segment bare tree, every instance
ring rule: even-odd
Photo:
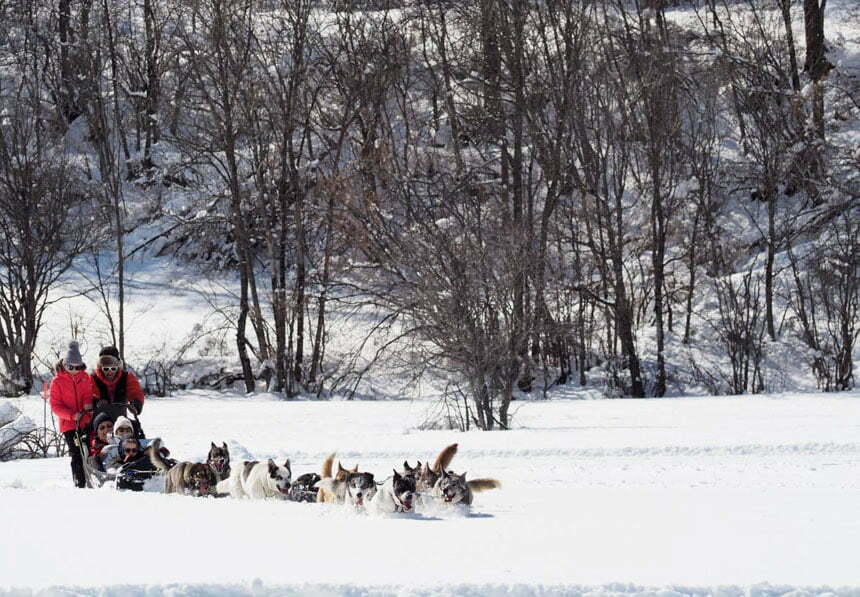
[[[713,281],[718,303],[718,320],[710,322],[728,357],[731,367],[731,376],[728,390],[731,394],[759,393],[764,390],[764,385],[762,364],[764,357],[764,340],[766,328],[764,317],[762,312],[761,287],[759,276],[752,272],[737,274],[741,279],[737,280],[731,276]]]
[[[860,226],[849,211],[843,214],[823,237],[814,243],[810,250],[800,257],[789,251],[795,289],[791,296],[792,309],[800,325],[801,339],[811,350],[811,365],[819,387],[825,391],[840,391],[854,388],[853,363],[853,352],[860,329]]]
[[[78,178],[59,145],[49,137],[46,106],[33,96],[31,88],[21,87],[10,94],[0,93],[0,112],[5,115],[0,127],[0,358],[3,364],[2,378],[3,392],[8,396],[29,392],[33,385],[32,355],[47,306],[61,297],[56,294],[58,285],[77,257],[87,249],[91,241],[90,222],[90,196],[87,188]]]
[[[249,316],[257,338],[257,357],[260,362],[268,361],[268,346],[257,287],[247,216],[247,190],[245,182],[248,175],[241,151],[250,125],[242,118],[250,109],[242,104],[252,96],[246,94],[245,79],[252,74],[252,54],[255,42],[252,19],[252,1],[206,0],[191,7],[194,18],[201,22],[201,30],[197,33],[185,30],[182,34],[182,48],[194,87],[194,95],[189,94],[183,130],[177,141],[194,155],[204,159],[224,184],[232,231],[235,260],[240,280],[240,294],[236,341],[247,392],[255,388],[253,371],[248,353],[247,324]]]

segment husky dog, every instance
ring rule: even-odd
[[[420,474],[416,477],[416,490],[421,493],[430,492],[437,482],[443,471],[447,470],[458,449],[458,444],[454,443],[443,449],[437,457],[432,466],[432,468],[426,461],[421,468]],[[418,465],[422,464],[419,461]]]
[[[363,507],[366,501],[370,501],[377,492],[373,474],[368,472],[346,471],[342,479],[335,477],[322,478],[315,485],[322,494],[323,490],[326,496],[325,503],[347,504],[358,507]]]
[[[208,454],[206,463],[212,470],[216,476],[219,482],[228,479],[231,473],[229,451],[225,442],[220,447],[211,442],[211,446]]]
[[[379,489],[370,504],[369,510],[380,514],[389,513],[405,513],[413,511],[414,500],[416,496],[416,483],[414,477],[401,475],[395,470],[393,476],[387,479]]]
[[[348,474],[346,481],[346,503],[354,506],[363,507],[365,502],[369,502],[374,498],[377,491],[377,486],[372,473],[366,472],[353,472]]]
[[[460,504],[471,505],[473,501],[473,493],[501,487],[501,483],[494,479],[478,479],[466,481],[466,473],[459,475],[443,470],[441,475],[433,488],[432,496],[442,502],[450,504]]]
[[[316,502],[318,491],[314,486],[321,479],[320,475],[313,473],[307,473],[298,477],[292,484],[289,491],[288,498],[290,501],[301,502]]]
[[[416,466],[412,468],[409,464],[408,461],[404,461],[403,465],[403,469],[400,475],[406,477],[410,477],[416,481],[420,478],[421,473],[422,469],[422,465],[421,461],[417,461]]]
[[[171,466],[159,455],[160,439],[156,439],[151,446],[150,458],[157,469],[165,473],[164,493],[178,493],[186,495],[205,496],[212,494],[217,482],[217,477],[209,466],[201,463],[179,462]]]
[[[338,463],[338,473],[333,478],[332,470],[335,454],[333,453],[324,461],[319,481],[313,486],[318,487],[317,502],[326,503],[343,503],[345,491],[335,496],[327,487],[333,486],[337,483],[337,487],[342,488],[340,484],[346,480],[347,475],[358,473],[358,464],[352,469],[346,469],[342,467],[341,463]],[[321,480],[332,479],[334,483],[326,483],[320,484]]]
[[[249,461],[243,462],[241,466],[233,467],[229,478],[218,482],[217,489],[219,493],[229,493],[232,497],[237,499],[247,497],[253,499],[261,499],[277,497],[284,499],[288,496],[291,484],[291,474],[290,461],[286,460],[283,466],[278,465],[270,458],[267,462]]]

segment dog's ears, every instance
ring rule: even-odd
[[[413,469],[409,466],[408,461],[404,461],[403,465],[404,467],[404,471],[408,472],[412,470]]]
[[[396,470],[393,470],[394,476],[394,481],[400,480],[401,476]]]
[[[214,442],[211,442],[211,448],[214,449],[216,448],[216,444],[215,446]]]
[[[290,461],[290,459],[286,459],[285,463],[284,464],[284,468],[291,470]]]
[[[270,458],[269,460],[268,458],[268,468],[270,475],[274,475],[277,471],[278,467],[274,461]]]
[[[222,443],[223,449],[224,451],[229,454],[228,446],[227,446],[226,442],[224,442]]]

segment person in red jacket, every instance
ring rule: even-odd
[[[106,346],[100,352],[97,366],[92,376],[94,391],[94,398],[96,402],[104,401],[111,403],[129,404],[138,416],[142,411],[144,400],[144,393],[137,378],[132,372],[125,370],[116,347]]]
[[[96,415],[92,424],[92,431],[89,446],[89,454],[97,463],[101,458],[101,451],[105,446],[109,445],[113,431],[114,423],[107,413],[102,412]]]
[[[77,439],[79,435],[85,451],[92,417],[93,399],[93,385],[91,377],[86,373],[86,366],[81,356],[78,343],[72,340],[65,357],[58,366],[57,373],[50,385],[50,404],[52,411],[59,419],[60,432],[64,435],[71,458],[71,469],[76,487],[86,487],[86,476],[84,471],[82,453]]]

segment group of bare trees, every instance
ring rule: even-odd
[[[761,391],[764,343],[793,332],[809,348],[815,375],[825,390],[853,385],[851,356],[858,328],[857,227],[851,225],[858,193],[838,172],[845,151],[828,142],[828,104],[842,100],[831,88],[824,27],[825,3],[819,0],[703,0],[669,10],[668,3],[474,0],[387,3],[235,0],[168,1],[60,0],[54,5],[25,0],[0,4],[0,51],[10,66],[0,80],[0,161],[3,286],[0,297],[0,353],[8,378],[25,377],[47,292],[84,251],[111,249],[107,275],[121,310],[112,313],[103,282],[101,294],[119,344],[123,343],[123,292],[129,196],[151,203],[153,219],[172,197],[186,205],[174,218],[168,248],[236,274],[239,283],[231,318],[243,383],[250,392],[262,379],[270,389],[290,395],[335,383],[326,364],[327,312],[350,302],[376,314],[374,331],[387,330],[383,349],[418,375],[428,369],[448,379],[453,392],[469,396],[463,421],[486,429],[509,427],[511,402],[518,394],[573,380],[585,385],[590,368],[600,366],[621,396],[665,395],[673,381],[668,346],[714,338],[728,358],[725,392]],[[799,64],[795,27],[803,23],[806,58]],[[706,317],[698,309],[706,295],[717,298]],[[54,244],[17,240],[23,231]],[[849,111],[858,105],[845,88]]]

